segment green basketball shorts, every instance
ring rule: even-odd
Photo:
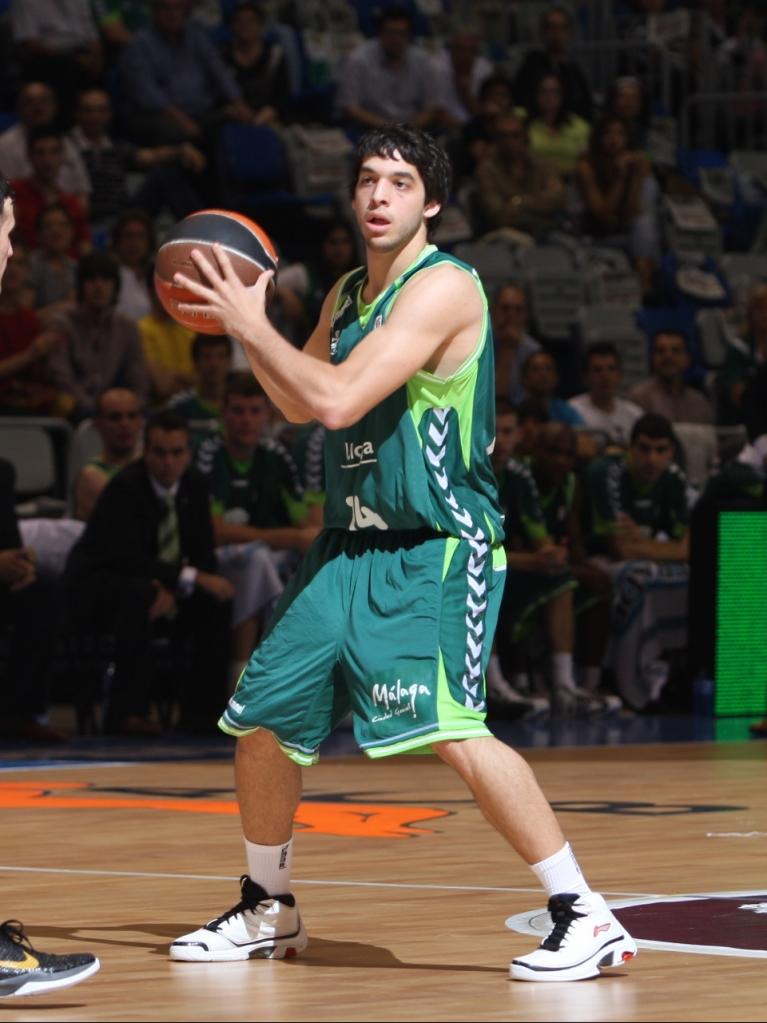
[[[485,724],[484,671],[489,658],[505,579],[506,557],[502,545],[443,536],[428,532],[355,532],[328,529],[319,536],[283,594],[265,636],[248,663],[218,725],[229,735],[242,736],[261,728],[271,731],[287,755],[303,766],[317,761],[319,745],[350,709],[353,713],[355,739],[369,756],[378,757],[415,750],[427,751],[433,742],[491,735]]]

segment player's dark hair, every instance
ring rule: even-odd
[[[647,413],[639,418],[633,426],[629,440],[632,445],[642,436],[655,440],[668,440],[675,446],[676,440],[671,423],[666,417],[656,413]]]
[[[6,199],[14,200],[14,194],[9,181],[1,176],[0,179],[0,211],[4,205]]]
[[[427,230],[430,235],[435,230],[450,194],[452,175],[450,162],[444,149],[428,133],[404,124],[393,124],[367,131],[358,141],[351,182],[351,193],[353,197],[362,164],[368,157],[375,156],[391,159],[397,156],[407,163],[416,167],[424,185],[426,204],[433,201],[440,204],[442,210],[428,220]]]

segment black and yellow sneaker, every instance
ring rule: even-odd
[[[10,920],[0,924],[0,997],[9,997],[42,994],[79,983],[97,972],[100,966],[99,960],[91,954],[85,953],[62,955],[40,952],[33,948],[18,921]]]

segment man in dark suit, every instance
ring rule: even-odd
[[[204,479],[189,468],[191,456],[187,423],[174,413],[166,411],[157,414],[146,424],[144,457],[121,470],[101,493],[83,534],[69,556],[66,575],[68,586],[76,603],[76,617],[89,628],[114,635],[113,673],[104,730],[124,734],[146,734],[158,730],[149,717],[151,691],[149,666],[150,640],[157,631],[169,638],[175,671],[183,665],[184,676],[179,687],[180,717],[177,730],[200,733],[213,731],[221,706],[225,703],[231,583],[217,575],[208,489]]]

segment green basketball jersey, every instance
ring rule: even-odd
[[[484,312],[475,351],[455,373],[443,380],[422,369],[350,427],[327,431],[325,445],[326,500],[325,525],[329,528],[395,530],[429,529],[459,538],[499,541],[503,534],[497,488],[489,454],[495,433],[493,345],[486,298],[475,270],[429,244],[409,267],[367,308],[360,297],[366,278],[365,267],[351,272],[342,282],[333,311],[330,344],[331,363],[344,361],[358,343],[385,322],[403,285],[420,271],[446,262],[472,275],[482,296]]]

